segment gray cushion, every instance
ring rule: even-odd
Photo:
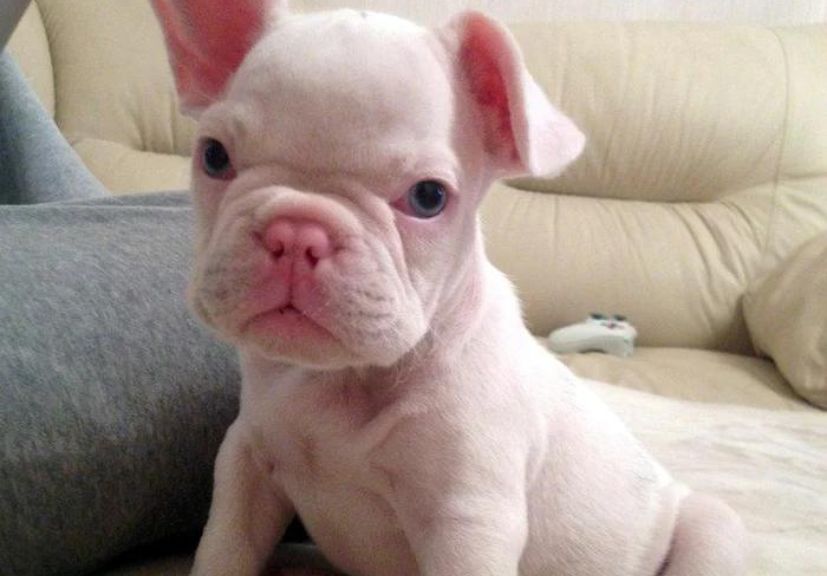
[[[86,573],[133,546],[182,533],[196,533],[202,527],[209,505],[213,459],[225,430],[236,414],[239,377],[235,352],[203,330],[185,307],[184,294],[191,257],[192,213],[184,193],[0,208],[0,537],[0,572],[19,576]]]

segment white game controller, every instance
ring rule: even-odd
[[[632,354],[637,331],[627,320],[625,316],[619,315],[606,315],[599,313],[593,313],[583,322],[563,327],[552,332],[548,338],[550,349],[557,354],[592,351],[598,351],[626,358]]]

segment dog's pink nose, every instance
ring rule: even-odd
[[[262,240],[265,247],[277,260],[283,257],[304,258],[314,268],[319,261],[330,256],[333,252],[333,245],[327,232],[320,224],[306,220],[299,220],[288,218],[277,218],[266,228],[262,236]]]

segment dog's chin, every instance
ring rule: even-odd
[[[335,370],[366,365],[366,362],[342,347],[331,343],[307,342],[291,342],[287,340],[248,335],[243,337],[238,343],[239,347],[251,350],[259,357],[275,363],[292,365],[313,370]]]
[[[253,350],[258,356],[272,361],[319,370],[330,370],[374,366],[390,366],[396,362],[413,347],[413,343],[400,341],[395,343],[384,339],[382,343],[361,341],[358,336],[350,337],[337,335],[340,331],[327,328],[293,308],[263,313],[248,319],[241,330],[232,339],[237,346]]]
[[[351,368],[364,368],[372,366],[384,366],[393,364],[401,355],[391,361],[386,357],[374,357],[364,356],[345,348],[337,343],[313,341],[291,341],[275,337],[257,336],[248,335],[241,338],[236,344],[241,348],[246,348],[255,352],[256,356],[266,359],[275,363],[286,364],[314,370],[330,371]]]
[[[321,369],[330,369],[351,365],[355,359],[336,337],[316,322],[291,306],[285,308],[262,312],[246,320],[236,336],[237,344],[242,347],[252,348],[258,355],[277,362]]]

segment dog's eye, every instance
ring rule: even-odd
[[[417,183],[409,190],[407,198],[408,205],[412,214],[416,217],[426,219],[435,217],[442,212],[447,203],[448,195],[443,185],[437,181],[429,180],[425,180]]]
[[[201,147],[201,161],[204,172],[210,177],[216,179],[231,179],[234,175],[232,164],[228,153],[225,147],[220,141],[211,138],[207,138],[203,140]]]

